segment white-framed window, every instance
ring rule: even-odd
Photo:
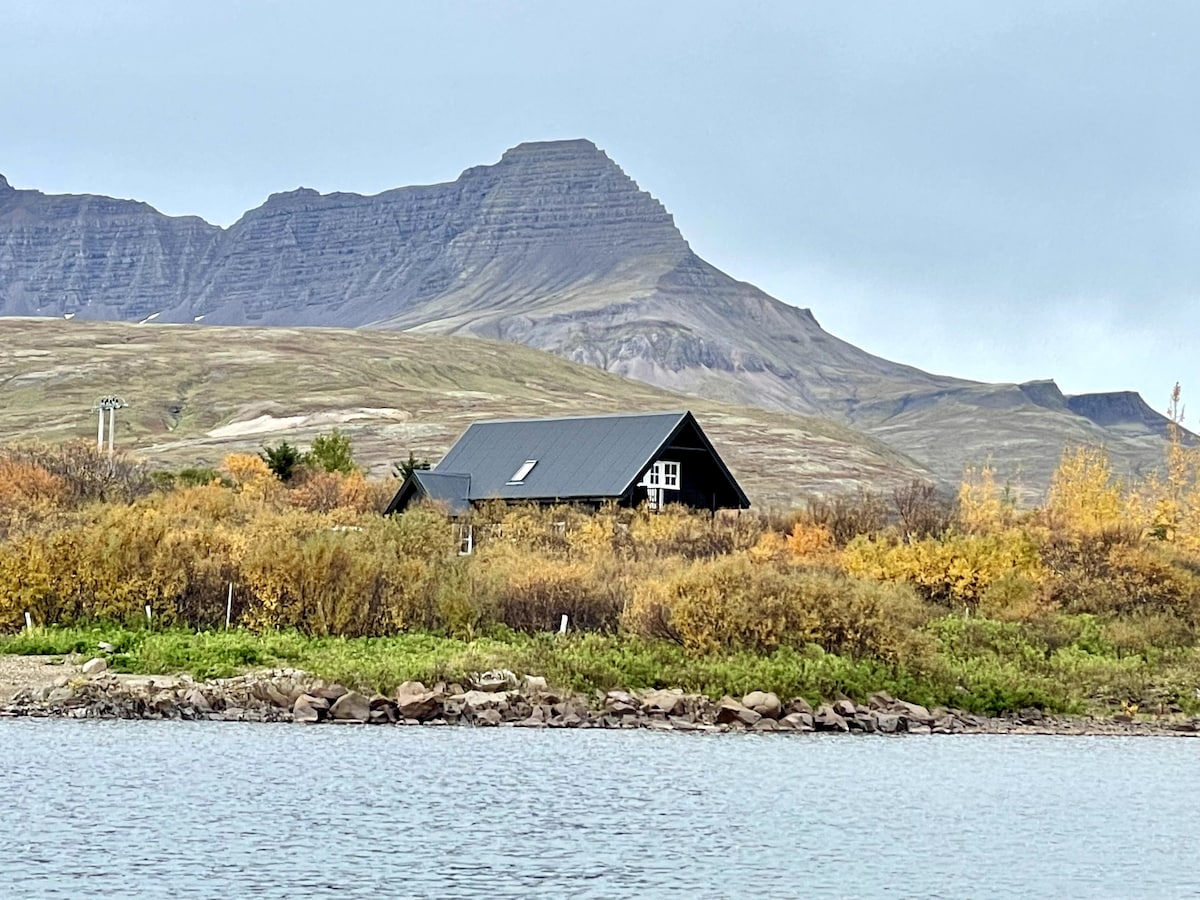
[[[474,548],[474,541],[473,524],[466,524],[460,523],[455,525],[455,531],[459,546],[459,556],[472,555]]]
[[[681,478],[680,462],[661,460],[654,463],[647,472],[643,480],[643,486],[653,489],[674,490],[680,490]]]
[[[530,473],[536,465],[538,461],[537,459],[527,459],[516,471],[507,483],[509,485],[516,485],[523,484],[524,480]]]
[[[641,484],[647,491],[647,507],[653,511],[658,511],[665,503],[664,491],[668,490],[679,491],[681,483],[681,467],[678,461],[661,460],[656,462],[647,470]]]

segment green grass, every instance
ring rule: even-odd
[[[1194,690],[1200,685],[1200,659],[1193,650],[1154,665],[1139,657],[1119,658],[1070,644],[1048,653],[1032,644],[1012,625],[976,620],[965,622],[947,617],[932,626],[938,651],[919,673],[869,659],[857,660],[826,653],[814,646],[762,655],[749,653],[690,654],[674,644],[615,635],[524,635],[501,631],[469,641],[425,633],[373,638],[315,638],[292,632],[258,634],[243,630],[198,633],[184,630],[138,630],[105,623],[76,628],[40,628],[0,638],[0,654],[97,654],[100,640],[115,646],[110,662],[115,671],[148,674],[189,673],[198,678],[226,677],[253,669],[293,667],[359,689],[390,693],[404,680],[464,682],[471,673],[497,668],[545,676],[551,685],[585,693],[620,688],[678,687],[717,699],[724,694],[739,696],[754,689],[771,690],[785,698],[803,696],[812,703],[845,695],[860,702],[877,689],[927,706],[953,706],[992,715],[1031,706],[1059,712],[1081,712],[1101,707],[1111,710],[1122,701],[1156,695],[1178,702],[1189,712],[1200,709]]]

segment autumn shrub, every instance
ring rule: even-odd
[[[889,525],[889,514],[887,504],[881,495],[860,489],[855,495],[840,495],[828,501],[812,501],[808,504],[804,519],[807,523],[827,529],[838,547],[843,547],[857,536],[871,536],[879,534]]]
[[[476,512],[470,520],[477,526],[478,536],[481,544],[491,539],[522,550],[559,555],[569,553],[573,545],[570,535],[591,520],[591,514],[583,508],[569,505],[540,506],[532,504],[508,505],[497,503]]]
[[[1200,577],[1167,548],[1145,544],[1119,532],[1104,532],[1092,535],[1058,536],[1042,550],[1053,576],[1048,583],[1050,595],[1068,611],[1107,614],[1169,613],[1190,622],[1200,622]]]
[[[283,487],[266,462],[257,455],[246,453],[234,453],[226,456],[222,461],[220,469],[221,475],[230,482],[233,490],[244,495],[249,499],[265,504],[276,501],[283,496]]]
[[[32,533],[0,546],[0,594],[8,599],[10,617],[28,610],[39,623],[69,624],[96,618],[120,621],[141,620],[148,604],[157,620],[167,623],[190,620],[180,605],[196,600],[194,575],[228,556],[216,549],[220,533],[208,527],[178,527],[179,523],[149,502],[130,506],[102,505],[86,510],[69,523],[45,533]]]
[[[589,631],[610,631],[616,628],[627,601],[623,580],[615,567],[594,561],[570,560],[519,550],[510,545],[496,543],[482,549],[472,561],[473,571],[484,573],[474,584],[480,621],[500,624],[521,632],[558,631],[562,615],[567,615],[570,629]]]
[[[898,519],[900,529],[907,539],[915,539],[940,536],[951,528],[955,520],[954,505],[939,492],[934,484],[916,478],[907,484],[892,490],[892,503]]]
[[[1006,622],[1027,621],[1039,618],[1054,608],[1049,598],[1044,579],[1019,571],[1004,572],[991,580],[979,596],[977,611],[981,616]]]
[[[815,643],[829,652],[876,656],[894,662],[916,653],[915,627],[926,618],[925,609],[913,592],[905,587],[863,581],[823,570],[756,564],[745,556],[732,556],[709,561],[698,561],[668,577],[638,582],[625,621],[630,630],[644,635],[675,638],[692,652],[712,652],[720,648],[768,652],[782,646],[800,647]]]
[[[676,557],[687,559],[711,558],[748,549],[757,543],[765,529],[762,518],[752,515],[715,515],[672,504],[657,512],[639,509],[629,523],[632,555],[637,559]]]
[[[245,612],[246,625],[261,628],[294,628],[310,634],[370,635],[412,628],[438,627],[439,571],[451,567],[457,550],[446,522],[429,510],[414,510],[393,518],[365,518],[360,525],[345,526],[327,515],[298,511],[265,516],[247,534],[238,562],[241,582],[254,601]]]
[[[1106,452],[1100,447],[1069,447],[1065,451],[1053,475],[1044,510],[1046,523],[1054,533],[1089,534],[1119,530],[1129,525],[1124,488],[1114,477]]]
[[[952,534],[939,539],[930,538],[904,543],[894,540],[873,540],[863,537],[856,538],[846,547],[842,558],[847,572],[864,578],[911,584],[928,600],[946,606],[976,606],[995,580],[1005,576],[1022,575],[1035,582],[1043,578],[1037,545],[1024,530],[1009,529],[977,534]]]
[[[35,526],[63,508],[69,496],[68,486],[62,478],[53,474],[40,465],[0,457],[0,538]]]
[[[129,502],[150,492],[153,486],[148,467],[142,462],[119,452],[110,457],[105,453],[99,453],[89,441],[72,441],[55,445],[36,443],[11,445],[0,448],[0,461],[39,468],[53,475],[64,488],[65,500],[74,505],[94,501],[117,502]]]
[[[313,512],[330,512],[340,509],[356,513],[379,511],[381,500],[380,492],[371,486],[360,471],[354,470],[348,474],[338,471],[316,470],[301,466],[292,475],[289,488],[282,496],[289,505]]]
[[[217,483],[223,483],[227,487],[232,486],[223,479],[221,474],[216,468],[201,466],[199,467],[185,467],[175,471],[163,469],[151,473],[151,481],[155,488],[161,491],[169,491],[175,489],[197,487]]]
[[[1163,652],[1194,646],[1197,638],[1197,623],[1183,619],[1174,613],[1150,611],[1106,619],[1103,625],[1104,638],[1118,657],[1137,655],[1147,658],[1153,658]]]
[[[796,521],[786,539],[786,546],[794,561],[819,564],[832,564],[836,556],[836,549],[832,534],[827,526],[801,521]]]
[[[971,534],[986,533],[999,530],[1007,530],[1013,526],[1017,518],[1014,493],[1009,485],[1000,486],[995,480],[995,471],[990,462],[978,468],[968,467],[960,484],[953,513],[953,518],[959,530]]]

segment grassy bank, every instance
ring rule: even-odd
[[[1102,645],[1087,617],[1062,625],[1076,630],[1075,638],[1052,650],[1035,642],[1008,623],[947,617],[932,623],[930,634],[936,642],[930,667],[920,672],[870,659],[855,659],[826,652],[814,645],[765,653],[737,652],[688,653],[675,642],[615,635],[528,635],[500,630],[489,636],[465,640],[426,633],[371,638],[309,637],[293,631],[260,634],[243,629],[214,632],[138,630],[110,624],[62,628],[42,628],[0,637],[0,654],[94,655],[101,640],[116,647],[109,661],[115,671],[145,674],[189,673],[198,678],[225,677],[256,668],[298,667],[328,680],[388,694],[404,680],[465,682],[472,673],[498,668],[545,676],[552,685],[582,692],[620,688],[678,687],[715,698],[762,689],[815,702],[844,695],[862,702],[870,692],[881,689],[928,706],[952,706],[994,715],[1032,705],[1056,712],[1113,712],[1129,706],[1132,697],[1144,708],[1177,702],[1186,712],[1200,711],[1200,653],[1185,651],[1153,659],[1135,655],[1119,657]]]
[[[969,473],[953,503],[919,482],[889,499],[865,494],[780,515],[705,515],[673,506],[664,511],[486,506],[454,524],[436,507],[417,507],[392,517],[377,512],[396,484],[367,481],[360,471],[307,462],[285,480],[259,455],[232,455],[217,470],[148,474],[132,460],[106,461],[84,446],[0,448],[0,653],[93,653],[101,639],[114,645],[117,670],[227,675],[245,668],[293,666],[345,683],[389,693],[401,680],[462,681],[469,673],[500,667],[547,677],[555,686],[582,691],[670,686],[717,696],[760,689],[816,701],[844,695],[859,701],[880,688],[918,702],[995,713],[1035,706],[1058,712],[1200,709],[1200,450],[1172,442],[1165,475],[1130,485],[1115,481],[1099,451],[1068,451],[1043,508],[1018,512],[988,471]],[[470,526],[473,552],[461,554],[461,529]],[[554,635],[566,615],[572,634]],[[156,630],[144,630],[149,607]]]

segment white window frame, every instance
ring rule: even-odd
[[[681,488],[681,465],[678,461],[658,460],[647,471],[641,484],[649,489],[673,490],[678,492]]]
[[[670,490],[675,491],[681,490],[681,465],[678,461],[666,460],[657,460],[646,472],[640,485],[647,489],[647,506],[652,511],[659,511],[665,503],[664,491]]]
[[[507,485],[521,485],[532,471],[539,461],[536,459],[526,459],[522,465],[517,470],[512,477],[507,483]]]
[[[459,543],[459,547],[458,556],[464,556],[472,555],[474,548],[474,537],[473,524],[467,523],[459,523],[455,525],[456,537]]]

